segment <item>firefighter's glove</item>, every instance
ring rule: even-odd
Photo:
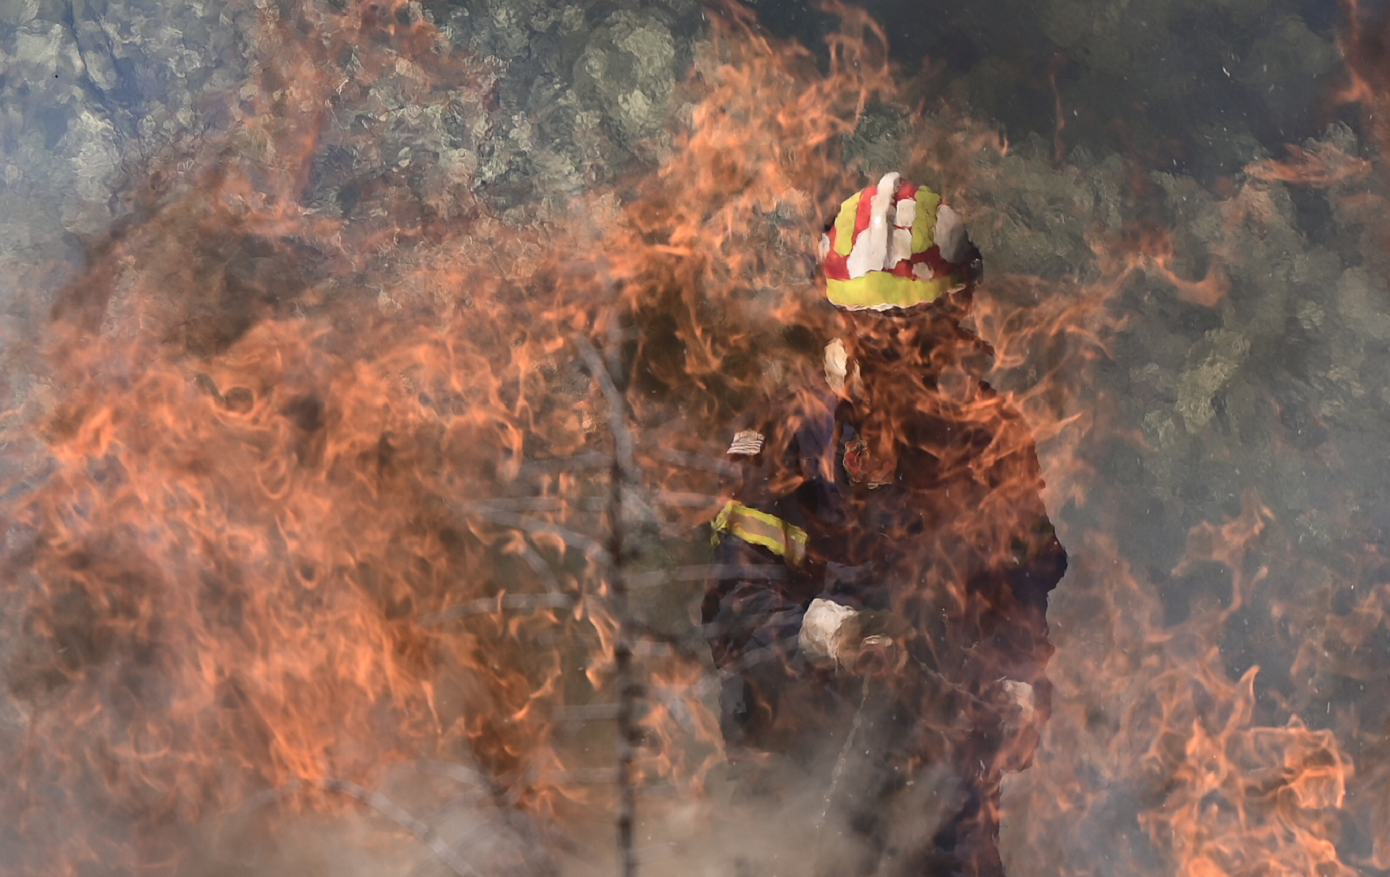
[[[812,601],[805,614],[800,633],[800,644],[803,652],[813,664],[828,665],[866,675],[878,675],[895,672],[906,662],[907,656],[896,635],[901,632],[891,616],[884,613],[858,611],[826,599],[818,598]]]

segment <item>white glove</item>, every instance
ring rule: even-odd
[[[849,665],[857,653],[862,637],[862,626],[858,611],[829,600],[817,598],[809,606],[804,616],[799,638],[802,650],[813,662]]]

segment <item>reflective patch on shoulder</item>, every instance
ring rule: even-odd
[[[753,456],[759,453],[763,446],[765,438],[761,433],[754,430],[744,430],[736,433],[726,453],[731,456]]]

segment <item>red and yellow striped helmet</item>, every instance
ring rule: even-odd
[[[927,303],[965,286],[975,272],[979,252],[970,244],[961,218],[930,188],[903,181],[898,173],[887,173],[881,180],[847,199],[821,241],[821,257],[827,282],[827,298],[838,306],[853,309],[905,308]]]

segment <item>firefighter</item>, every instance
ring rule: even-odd
[[[705,633],[723,680],[720,709],[727,754],[734,763],[774,752],[827,784],[859,859],[835,866],[838,873],[921,874],[999,874],[997,806],[1001,773],[1028,765],[1049,707],[1047,597],[1066,569],[1066,556],[1045,514],[1036,452],[1025,424],[979,376],[990,349],[963,324],[981,261],[960,217],[933,191],[891,173],[845,201],[820,242],[826,297],[839,311],[844,330],[817,365],[741,423],[727,450],[739,473],[726,488],[730,500],[712,523],[722,577],[709,583],[702,606]],[[901,817],[904,797],[933,788]],[[857,759],[847,772],[842,762],[847,751]]]

